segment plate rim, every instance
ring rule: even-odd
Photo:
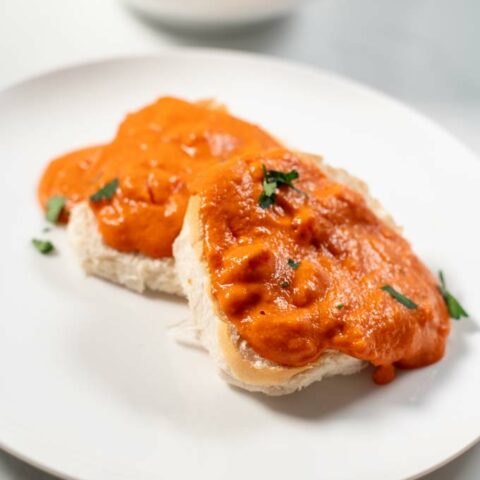
[[[372,86],[363,83],[345,75],[294,59],[289,59],[269,54],[222,48],[169,46],[164,46],[154,53],[123,55],[108,55],[95,57],[77,62],[67,62],[59,66],[45,69],[21,79],[0,89],[0,100],[5,96],[36,81],[44,80],[49,77],[75,70],[109,64],[121,63],[133,61],[137,62],[161,60],[165,56],[186,55],[216,57],[223,59],[237,58],[285,68],[294,68],[300,71],[328,78],[349,88],[353,88],[367,94],[373,95],[412,116],[422,123],[432,131],[444,135],[474,161],[472,164],[480,168],[480,156],[468,145],[458,138],[446,128],[410,104]]]

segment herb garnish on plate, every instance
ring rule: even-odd
[[[32,243],[34,246],[40,253],[45,255],[50,253],[54,250],[54,246],[51,241],[46,240],[32,239]]]
[[[450,317],[456,320],[458,320],[464,317],[468,318],[468,314],[455,297],[447,290],[443,272],[439,271],[440,286],[438,288],[443,297],[448,309]]]
[[[61,196],[53,196],[48,199],[46,207],[46,219],[53,224],[57,223],[65,205],[65,198]]]

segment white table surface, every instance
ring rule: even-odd
[[[265,53],[307,63],[348,76],[396,97],[428,115],[452,132],[480,155],[480,0],[310,0],[294,15],[288,19],[225,34],[194,34],[167,29],[135,15],[116,0],[0,0],[0,89],[47,70],[66,65],[114,56],[154,53],[169,45],[203,46],[238,49]],[[440,470],[426,476],[423,480],[477,480],[480,476],[480,444]],[[54,480],[51,476],[41,472],[0,451],[0,480]]]

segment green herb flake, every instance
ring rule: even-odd
[[[275,193],[276,188],[277,184],[274,182],[267,182],[265,179],[263,182],[263,191],[266,196],[269,197],[273,196]]]
[[[284,281],[279,285],[283,288],[288,288],[290,285],[291,284],[287,281]]]
[[[301,263],[301,261],[296,262],[296,261],[290,258],[288,260],[288,266],[295,270],[298,269]]]
[[[392,297],[400,303],[409,309],[416,309],[418,306],[413,301],[402,294],[389,285],[385,285],[380,289],[386,292]]]
[[[271,206],[275,203],[276,195],[275,193],[269,196],[264,192],[263,191],[261,195],[259,198],[259,204],[261,208],[265,209]]]
[[[118,188],[119,182],[118,178],[116,178],[106,184],[101,188],[97,192],[90,196],[90,200],[93,202],[99,202],[103,200],[107,200],[112,198]]]
[[[65,198],[61,196],[54,196],[49,198],[47,202],[46,209],[46,219],[53,224],[57,223],[65,205]]]
[[[292,170],[288,172],[282,172],[274,170],[267,170],[266,166],[262,163],[263,175],[263,184],[262,182],[263,189],[259,199],[259,204],[261,208],[267,208],[273,205],[276,199],[276,189],[283,185],[290,187],[296,191],[306,195],[306,194],[295,187],[292,182],[300,176],[296,170]]]
[[[40,253],[45,255],[50,253],[54,250],[54,246],[50,241],[46,240],[32,239],[32,243],[33,245]]]
[[[339,310],[343,309],[344,305],[343,303],[340,303],[336,305],[336,308]]]
[[[275,183],[278,185],[286,185],[290,187],[293,187],[292,181],[299,178],[298,171],[292,170],[289,172],[284,172],[273,170],[267,170],[264,164],[263,166],[264,176],[265,180],[270,183]]]
[[[443,297],[448,309],[450,317],[456,320],[458,320],[463,317],[468,318],[469,315],[461,305],[457,299],[447,290],[443,272],[439,271],[440,286],[438,288]]]

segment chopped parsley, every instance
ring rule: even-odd
[[[292,170],[288,172],[282,172],[274,170],[267,170],[265,165],[262,163],[263,175],[263,190],[259,198],[259,204],[261,208],[268,208],[274,204],[276,199],[276,191],[280,186],[284,185],[294,189],[296,192],[304,193],[295,187],[292,182],[299,177],[298,170]]]
[[[413,301],[402,294],[389,285],[385,285],[380,289],[386,292],[392,297],[400,303],[409,309],[416,309],[418,306]]]
[[[455,297],[447,290],[443,272],[439,271],[440,286],[438,288],[443,297],[448,309],[450,317],[456,320],[469,316],[468,314]]]
[[[301,261],[296,262],[296,261],[290,258],[288,260],[288,266],[295,270],[298,269],[301,263]]]
[[[336,308],[339,310],[343,309],[344,305],[343,303],[340,303],[336,305]]]
[[[32,243],[34,246],[40,253],[45,255],[50,253],[54,250],[54,246],[50,241],[46,240],[32,239]]]
[[[288,288],[290,285],[291,284],[287,281],[284,281],[279,285],[283,288]]]
[[[117,177],[106,184],[101,188],[97,192],[90,196],[90,200],[93,202],[98,202],[103,200],[107,200],[112,198],[118,187],[119,181]]]
[[[65,198],[61,196],[54,196],[49,198],[47,202],[46,209],[47,210],[46,215],[46,219],[53,224],[57,223],[65,205]]]

